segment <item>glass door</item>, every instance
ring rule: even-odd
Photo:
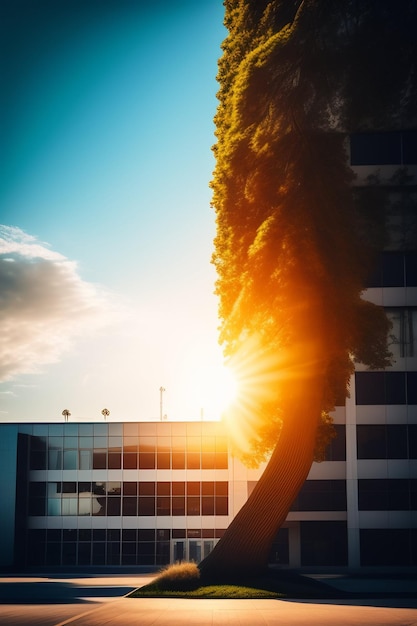
[[[208,555],[212,550],[214,546],[214,541],[212,540],[205,540],[203,543],[203,558],[206,558]]]
[[[173,545],[173,563],[181,562],[182,561],[186,560],[185,547],[185,540],[174,540]]]
[[[189,540],[189,560],[198,563],[201,561],[201,541],[199,540]]]

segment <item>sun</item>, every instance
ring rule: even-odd
[[[219,407],[227,408],[236,399],[238,392],[238,385],[236,377],[233,371],[225,365],[224,365],[216,369],[210,381],[215,397],[218,397]]]
[[[200,398],[201,409],[204,415],[210,418],[220,419],[224,411],[235,401],[238,394],[238,385],[236,377],[232,369],[223,364],[218,364],[214,365],[208,365],[201,368],[199,373],[197,385],[197,392]]]

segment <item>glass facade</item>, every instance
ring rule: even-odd
[[[212,549],[229,522],[228,446],[221,425],[214,423],[78,423],[17,425],[17,465],[19,469],[17,483],[15,562],[22,566],[107,565],[161,565],[171,562],[173,548],[178,554],[182,543],[184,555],[206,553]],[[198,527],[189,529],[190,521]]]
[[[93,566],[160,566],[176,560],[191,559],[198,561],[211,551],[236,512],[233,477],[238,479],[235,462],[228,454],[227,441],[221,424],[209,423],[79,423],[16,425],[18,460],[15,559],[16,565],[36,567]],[[346,512],[346,480],[307,480],[292,508],[292,515],[306,511]],[[290,565],[290,538],[295,530],[283,527],[271,547],[270,562]],[[333,440],[326,453],[327,462],[346,460],[346,434],[344,425],[336,424],[337,438]],[[303,524],[303,531],[298,531],[301,542],[305,542],[303,557],[306,563],[312,561],[313,546],[310,527]],[[253,482],[246,479],[248,493]]]
[[[48,482],[36,481],[28,484],[28,516],[159,516],[228,515],[228,481],[168,481],[158,482],[110,481],[106,482],[100,481],[52,481]]]
[[[157,567],[180,560],[200,560],[211,551],[244,501],[242,484],[248,496],[259,475],[243,468],[228,454],[227,443],[221,424],[207,423],[144,423],[120,424],[15,424],[17,451],[16,468],[15,547],[14,565],[22,567],[77,567],[114,566]],[[316,464],[292,505],[288,521],[278,533],[272,545],[269,559],[270,563],[294,567],[348,567],[348,526],[349,496],[345,470],[349,459],[346,425],[336,423],[337,436],[327,449],[325,463]],[[417,458],[417,424],[357,424],[355,457],[366,462],[380,459],[405,460]],[[362,478],[359,473],[356,487],[359,514],[376,515],[393,511],[402,516],[417,511],[417,478]],[[410,528],[374,530],[361,527],[358,531],[361,565],[413,564],[415,560],[415,535]],[[396,545],[412,551],[399,557],[392,549],[382,558],[378,545],[390,531]],[[135,460],[124,461],[124,455],[131,455]]]
[[[86,529],[48,529],[29,529],[27,536],[27,566],[62,566],[67,565],[80,566],[103,565],[113,566],[128,565],[149,566],[164,565],[170,562],[171,556],[171,542],[180,539],[182,544],[188,543],[186,547],[199,545],[203,547],[208,545],[212,548],[214,544],[222,535],[225,530],[205,529],[198,531],[197,536],[192,538],[186,529],[155,529],[133,528],[125,529],[121,528],[105,529],[100,528]]]
[[[164,424],[146,424],[147,428],[140,428],[140,424],[69,424],[48,424],[46,429],[35,428],[29,440],[29,470],[95,470],[118,469],[138,470],[173,469],[227,469],[228,465],[227,438],[223,436],[214,436],[211,432],[203,437],[190,426],[183,428],[172,428],[172,424],[166,425],[165,434],[157,437],[157,425],[162,433]]]

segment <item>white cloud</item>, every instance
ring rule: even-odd
[[[114,316],[114,310],[109,305],[110,298],[98,287],[82,280],[78,273],[77,264],[18,228],[0,225],[0,381],[6,381],[20,374],[38,372],[41,366],[58,361],[63,352],[69,349],[74,338],[92,332],[108,324]]]

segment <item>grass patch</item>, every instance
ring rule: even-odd
[[[193,563],[182,563],[165,568],[151,583],[132,592],[129,596],[133,598],[154,597],[161,597],[239,599],[282,599],[286,598],[321,599],[340,597],[344,594],[323,583],[287,570],[283,571],[269,570],[262,576],[238,580],[221,581],[221,584],[206,583],[200,581],[198,567]]]
[[[129,596],[133,598],[156,597],[202,598],[233,599],[249,599],[284,598],[283,594],[276,592],[248,587],[235,585],[214,585],[200,586],[193,590],[184,591],[174,590],[162,590],[155,582],[133,591]]]

